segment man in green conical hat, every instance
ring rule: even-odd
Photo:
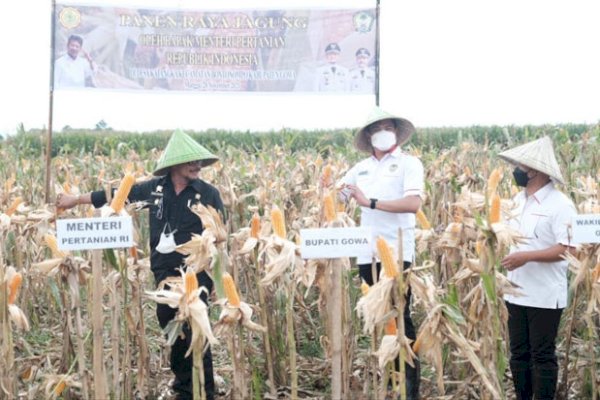
[[[190,210],[191,206],[200,203],[206,206],[211,206],[223,214],[223,205],[218,189],[198,178],[201,168],[217,162],[218,158],[181,130],[176,130],[172,135],[153,173],[155,178],[133,185],[128,197],[129,201],[144,201],[149,212],[151,261],[151,269],[157,284],[172,276],[180,276],[178,269],[184,264],[183,255],[175,251],[175,247],[190,240],[193,234],[202,234],[203,228],[200,218]],[[191,330],[187,325],[184,329],[185,339],[179,337],[171,348],[171,369],[175,376],[172,387],[178,399],[192,399],[192,355],[185,357],[191,338]],[[76,196],[63,194],[58,196],[55,206],[67,209],[82,204],[92,204],[98,208],[107,203],[106,192],[102,190]],[[204,354],[205,389],[208,399],[214,399],[214,380],[210,347]],[[165,328],[178,311],[164,304],[157,304],[157,314],[161,327]],[[206,272],[202,272],[197,275],[199,286],[204,286],[210,294],[214,284]],[[206,304],[208,295],[204,293],[200,296]]]

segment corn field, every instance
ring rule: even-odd
[[[453,146],[441,146],[420,137],[421,146],[408,145],[405,150],[420,157],[426,170],[426,197],[418,215],[416,263],[404,274],[384,243],[377,243],[386,269],[379,287],[364,288],[350,259],[302,260],[299,249],[300,229],[356,226],[360,211],[355,203],[338,203],[335,183],[362,155],[355,152],[350,141],[324,148],[277,145],[259,151],[224,143],[201,143],[220,156],[220,162],[201,171],[202,178],[219,189],[227,212],[222,220],[212,209],[194,209],[207,230],[177,249],[187,255],[185,267],[171,287],[173,304],[188,304],[182,312],[192,323],[195,350],[210,342],[222,399],[385,399],[390,375],[401,398],[402,375],[391,368],[397,355],[408,362],[418,355],[422,368],[421,396],[425,399],[514,399],[508,366],[507,313],[502,294],[518,292],[498,264],[516,238],[504,222],[515,191],[510,166],[495,156],[503,149],[528,141],[505,130],[501,141],[463,139]],[[104,149],[58,151],[51,161],[51,203],[45,203],[45,154],[0,141],[0,332],[0,399],[77,399],[81,398],[160,399],[170,382],[168,341],[177,333],[160,331],[155,314],[156,302],[167,301],[149,271],[148,217],[138,204],[125,204],[124,209],[134,220],[135,248],[98,251],[62,252],[56,245],[56,218],[96,217],[100,212],[87,205],[59,211],[51,204],[59,193],[77,194],[119,186],[125,178],[130,182],[148,179],[162,148],[135,151],[130,143]],[[558,399],[599,399],[600,391],[600,246],[588,244],[579,246],[577,256],[569,258],[569,306],[564,310],[557,342],[559,365]],[[600,213],[600,128],[592,127],[573,137],[566,128],[551,133],[566,183],[562,190],[571,197],[581,214]],[[190,300],[203,289],[190,276],[203,268],[212,274],[216,287],[207,310]],[[413,299],[412,315],[419,331],[413,343],[402,334],[402,294],[410,287]],[[548,132],[531,130],[528,139]]]

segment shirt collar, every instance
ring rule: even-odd
[[[200,179],[196,179],[190,183],[187,187],[191,187],[192,189],[198,193],[202,192],[204,188],[204,182]],[[173,184],[171,179],[170,178],[170,174],[167,174],[163,179],[163,185],[168,185],[173,188]]]
[[[391,152],[385,154],[382,158],[381,160],[377,160],[377,158],[373,155],[371,155],[371,159],[377,161],[382,161],[389,157],[396,158],[400,158],[400,157],[403,153],[400,147],[401,146],[396,146],[396,148]]]
[[[545,185],[530,196],[539,204],[541,204],[544,200],[550,193],[554,186],[553,182],[551,181],[550,181]]]

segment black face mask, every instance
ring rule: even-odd
[[[524,171],[517,167],[516,167],[513,172],[513,176],[516,184],[521,187],[526,187],[530,178],[528,177],[528,173]]]

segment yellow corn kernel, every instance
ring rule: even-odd
[[[16,210],[17,208],[23,201],[21,197],[16,197],[11,204],[5,213],[7,216],[11,216]]]
[[[16,300],[17,294],[22,282],[22,277],[21,273],[16,273],[12,278],[10,282],[9,283],[9,293],[8,304],[14,304],[15,300]]]
[[[501,200],[499,195],[498,194],[494,194],[492,198],[490,210],[489,219],[490,224],[498,223],[500,221],[501,207]]]
[[[230,306],[235,307],[239,307],[241,303],[239,295],[236,287],[232,277],[229,273],[225,272],[222,277],[223,281],[224,290]]]
[[[397,264],[393,257],[392,251],[386,241],[383,237],[379,236],[376,242],[378,252],[381,263],[383,267],[385,275],[391,278],[395,278],[399,274]]]
[[[255,212],[253,215],[251,222],[251,231],[250,236],[254,238],[258,239],[260,232],[261,227],[261,223],[259,215]]]
[[[502,177],[502,170],[499,166],[493,170],[488,179],[487,186],[487,190],[488,196],[491,196],[496,193],[497,188],[500,181]]]
[[[197,277],[195,273],[192,268],[188,268],[186,271],[184,279],[186,296],[189,298],[195,290],[197,290],[199,286],[198,283]]]
[[[135,177],[131,174],[126,174],[122,180],[117,191],[114,196],[110,205],[114,212],[118,214],[122,210],[126,200],[132,187],[135,182]]]
[[[360,287],[362,295],[364,296],[368,294],[370,287],[367,283],[363,281]]]
[[[273,206],[271,213],[272,224],[274,233],[281,238],[285,239],[287,235],[286,230],[283,213],[277,206]]]
[[[51,251],[54,258],[64,258],[66,255],[66,253],[58,249],[57,241],[56,237],[52,234],[48,234],[50,233],[44,235],[44,239],[47,245]]]
[[[396,320],[395,318],[391,318],[386,322],[385,329],[385,335],[396,335],[397,333],[397,325]]]
[[[427,230],[431,229],[431,226],[426,216],[422,210],[423,209],[419,209],[416,214],[416,219],[421,227],[422,229]]]
[[[66,383],[65,381],[61,379],[57,384],[55,387],[53,391],[55,396],[59,396],[62,394],[66,387]]]
[[[331,222],[335,220],[337,216],[335,206],[335,202],[332,193],[328,193],[330,194],[325,195],[323,201],[324,212],[325,218],[327,222]]]

